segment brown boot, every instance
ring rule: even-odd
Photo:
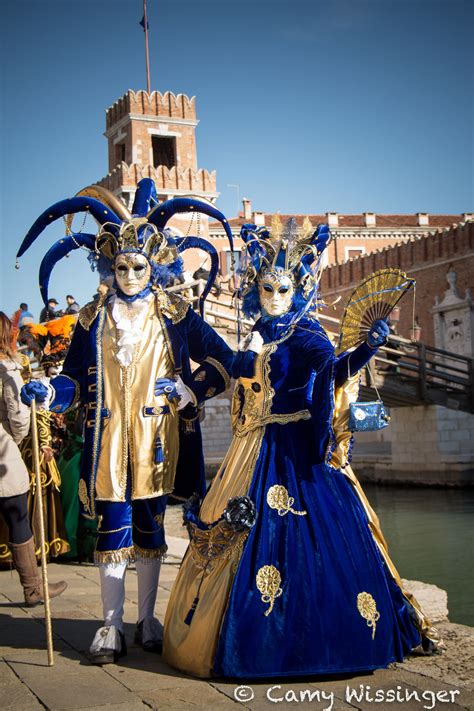
[[[9,543],[12,553],[14,565],[19,574],[20,580],[24,590],[25,603],[29,608],[43,602],[43,586],[42,579],[39,573],[35,553],[33,537],[21,544],[15,544]],[[50,598],[58,596],[66,589],[67,584],[64,580],[58,583],[49,584],[48,588]]]

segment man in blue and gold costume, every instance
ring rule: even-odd
[[[65,412],[80,401],[86,409],[85,440],[78,494],[84,517],[98,520],[98,536],[95,558],[99,565],[105,625],[97,631],[89,651],[95,664],[112,663],[127,652],[123,632],[124,581],[127,564],[134,559],[138,578],[138,621],[134,640],[146,650],[161,652],[162,626],[154,616],[161,561],[167,549],[163,523],[168,494],[188,495],[204,489],[204,471],[198,417],[202,402],[228,388],[233,354],[225,343],[182,298],[163,289],[182,269],[181,253],[188,248],[202,248],[211,255],[212,270],[202,300],[210,290],[217,271],[217,254],[210,244],[198,237],[175,238],[165,225],[176,212],[202,212],[222,221],[232,247],[232,236],[225,217],[209,204],[185,197],[158,204],[153,181],[145,179],[139,183],[132,214],[109,192],[96,186],[84,189],[74,198],[56,203],[39,217],[30,230],[18,252],[20,257],[45,227],[58,217],[88,210],[101,225],[98,235],[71,233],[51,247],[40,266],[40,282],[43,298],[47,300],[48,278],[55,263],[73,249],[84,247],[103,280],[113,278],[113,291],[82,307],[62,373],[51,381],[53,399],[49,408],[54,412]],[[26,384],[22,395],[25,401],[44,396],[39,383]],[[191,373],[190,359],[200,366]]]

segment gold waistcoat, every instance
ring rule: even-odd
[[[169,403],[165,396],[154,396],[154,384],[157,378],[171,378],[174,374],[174,365],[165,325],[158,307],[153,299],[149,307],[143,328],[142,340],[136,346],[132,363],[126,367],[121,366],[117,358],[117,332],[115,324],[108,307],[101,341],[104,389],[103,407],[109,409],[110,417],[104,418],[96,481],[96,499],[124,502],[127,482],[127,467],[130,459],[132,499],[148,498],[172,492],[179,450],[178,418],[175,404]],[[154,449],[156,436],[160,438],[164,457],[161,463],[154,463]],[[144,407],[159,409],[164,406],[169,406],[169,414],[144,415]]]

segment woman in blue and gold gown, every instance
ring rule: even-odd
[[[291,224],[283,235],[246,225],[241,233],[251,259],[244,281],[243,312],[261,315],[234,362],[234,377],[238,378],[233,401],[234,437],[221,467],[200,507],[196,500],[185,511],[191,542],[172,592],[165,621],[164,652],[167,663],[199,677],[222,676],[242,678],[347,673],[371,670],[401,659],[417,646],[434,647],[436,635],[413,598],[401,588],[401,582],[388,554],[378,523],[348,463],[350,435],[347,426],[348,401],[357,396],[358,373],[389,333],[385,322],[375,322],[367,341],[351,353],[336,357],[331,343],[317,319],[308,316],[306,306],[314,296],[318,280],[311,266],[319,257],[330,236],[325,225],[312,234],[297,238]]]

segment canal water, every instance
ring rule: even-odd
[[[382,486],[364,483],[363,488],[372,506],[380,518],[382,529],[389,546],[389,552],[398,569],[401,577],[435,584],[448,592],[449,621],[474,626],[474,489],[444,489],[406,488],[391,486]]]

